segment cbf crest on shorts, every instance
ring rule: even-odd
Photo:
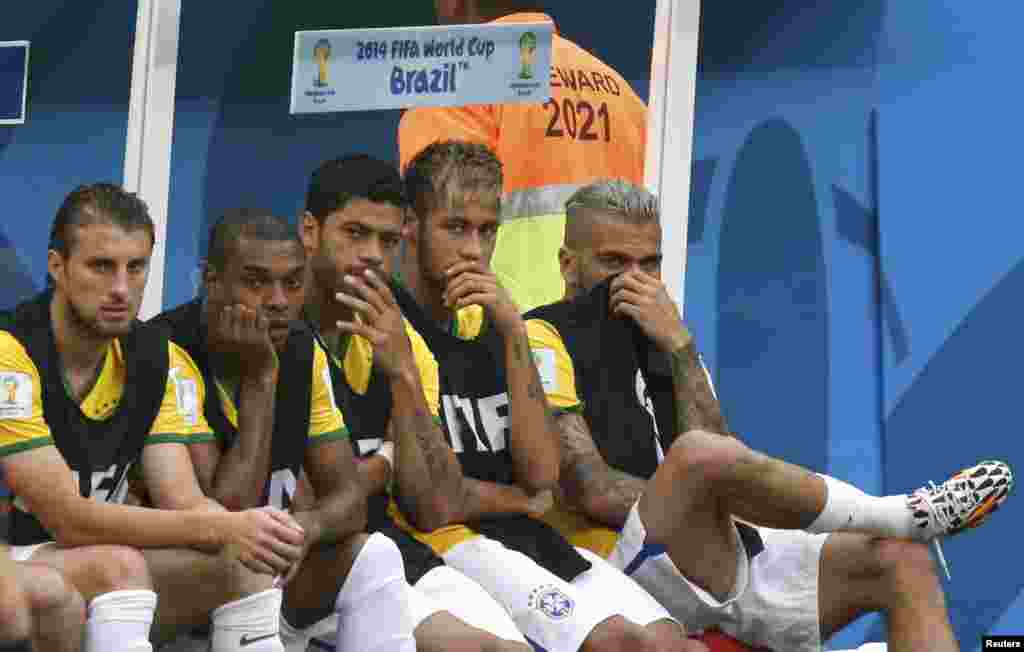
[[[553,621],[561,621],[571,616],[575,605],[573,600],[556,586],[550,585],[542,585],[533,590],[530,595],[528,604],[530,608],[538,610]]]

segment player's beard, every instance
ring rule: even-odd
[[[93,339],[105,339],[118,337],[126,334],[130,331],[133,320],[129,320],[117,325],[112,324],[106,325],[97,318],[88,319],[70,298],[67,299],[67,314],[73,329]]]

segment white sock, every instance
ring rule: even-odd
[[[212,613],[211,652],[285,652],[279,636],[280,613],[282,598],[281,589],[270,589],[221,606]]]
[[[811,533],[855,532],[884,537],[911,539],[917,537],[918,529],[914,525],[912,512],[906,505],[907,495],[899,495],[879,497],[869,495],[850,484],[829,476],[818,474],[826,484],[827,490],[826,506],[816,519],[806,530]]]
[[[416,646],[413,636],[414,625],[412,611],[408,601],[409,586],[405,578],[404,564],[399,550],[394,542],[380,533],[374,533],[367,540],[356,559],[338,595],[336,607],[339,618],[335,649],[342,651],[357,650],[364,652],[415,652]]]
[[[150,630],[153,620],[158,596],[154,592],[146,590],[118,590],[97,596],[89,603],[83,648],[83,652],[152,652],[153,648],[149,641]]]

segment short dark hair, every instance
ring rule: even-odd
[[[493,151],[485,145],[455,140],[431,143],[411,159],[405,169],[405,180],[406,194],[413,209],[421,218],[459,193],[470,195],[495,204],[499,209],[503,183],[503,166]]]
[[[344,208],[355,197],[377,203],[388,203],[403,209],[407,204],[403,184],[397,166],[364,154],[351,154],[322,163],[312,174],[307,192],[305,209],[322,224],[328,215]]]
[[[210,230],[206,267],[222,271],[238,248],[232,245],[242,238],[264,241],[293,241],[302,246],[296,227],[286,218],[273,215],[270,211],[254,208],[240,208],[225,212],[212,226]]]
[[[92,224],[113,224],[127,231],[144,230],[149,234],[151,241],[155,244],[155,234],[154,225],[145,202],[135,193],[125,191],[122,187],[111,183],[96,183],[79,186],[66,196],[56,215],[50,232],[49,248],[65,256],[70,255],[75,243],[74,228]]]
[[[540,12],[544,11],[546,2],[539,0],[476,0],[477,11],[487,18],[497,18],[515,12]]]

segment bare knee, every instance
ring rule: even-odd
[[[446,611],[440,611],[429,616],[417,625],[414,631],[417,649],[426,652],[533,652],[532,648],[525,644],[499,638],[490,632],[468,624]]]
[[[594,628],[584,643],[583,652],[659,652],[656,637],[642,627],[631,622],[620,616],[615,616],[604,621]]]
[[[98,593],[120,590],[152,590],[152,583],[147,564],[141,552],[133,548],[121,546],[99,546],[94,549],[89,570],[92,577],[92,585]]]
[[[645,630],[653,637],[655,649],[659,652],[708,652],[707,646],[700,642],[687,637],[682,626],[671,620],[662,620],[646,625]]]
[[[503,639],[493,635],[489,634],[481,639],[479,648],[480,652],[533,652],[533,648],[525,643]]]
[[[23,587],[16,574],[13,573],[0,578],[0,641],[14,641],[26,639],[30,635],[31,627],[30,605]]]
[[[255,572],[244,565],[237,557],[222,552],[214,559],[210,565],[201,572],[203,584],[209,587],[218,587],[225,599],[231,601],[272,588],[274,579],[271,575]]]
[[[64,575],[55,569],[41,565],[27,564],[24,585],[34,617],[40,620],[60,619],[62,623],[85,623],[85,603],[81,595]]]
[[[692,481],[699,478],[708,483],[714,483],[730,477],[740,465],[756,463],[760,456],[737,439],[699,430],[693,430],[683,434],[673,443],[664,461]]]
[[[922,590],[939,589],[940,585],[935,566],[927,545],[922,543],[892,539],[873,541],[874,551],[875,570],[882,584],[889,592],[899,594],[909,590]]]
[[[471,636],[460,636],[456,638],[450,638],[443,641],[443,652],[533,652],[532,648],[525,644],[499,638],[487,632],[481,630],[478,634]]]

